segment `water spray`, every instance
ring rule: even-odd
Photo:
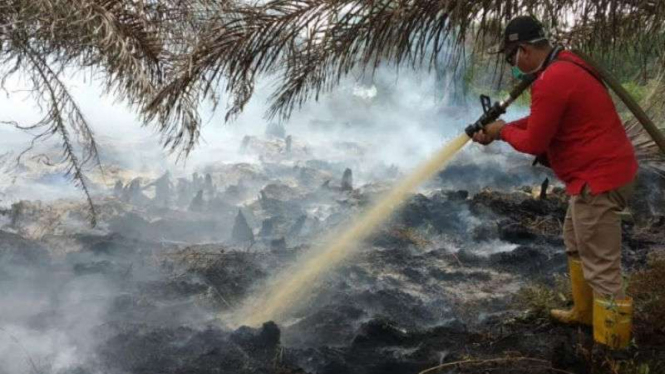
[[[359,244],[373,234],[376,228],[387,221],[395,210],[401,206],[413,190],[440,171],[468,142],[475,132],[480,131],[487,125],[497,120],[506,110],[534,81],[536,77],[529,77],[511,91],[508,98],[492,105],[489,97],[482,95],[481,100],[484,113],[477,121],[467,127],[466,131],[450,142],[427,161],[421,165],[384,195],[367,211],[343,230],[323,241],[329,245],[314,249],[305,255],[292,266],[281,273],[270,282],[270,286],[261,294],[253,298],[243,307],[230,316],[231,324],[255,326],[270,320],[282,320],[287,312],[300,306],[320,278],[358,250]]]

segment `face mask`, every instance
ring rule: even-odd
[[[511,69],[513,77],[518,80],[525,80],[527,74],[526,74],[520,70],[517,66],[513,66]]]
[[[530,77],[541,69],[544,63],[544,62],[537,68],[530,72],[524,72],[519,69],[518,65],[520,50],[518,47],[515,58],[515,65],[511,67],[511,71],[514,78],[520,80],[526,80],[530,78]]]

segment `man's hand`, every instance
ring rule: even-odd
[[[484,145],[488,145],[493,142],[493,139],[492,139],[486,134],[484,130],[480,130],[473,135],[473,141],[480,144]]]
[[[473,141],[483,145],[487,145],[491,143],[496,140],[499,140],[500,136],[501,129],[505,126],[505,122],[503,120],[499,120],[485,126],[484,130],[477,132],[473,137]]]

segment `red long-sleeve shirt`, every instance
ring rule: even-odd
[[[572,195],[580,194],[584,185],[588,184],[593,194],[597,194],[618,188],[633,180],[638,168],[633,147],[627,136],[610,95],[602,84],[592,75],[581,67],[566,61],[555,61],[542,72],[532,86],[531,91],[532,96],[531,111],[529,116],[510,123],[503,127],[500,137],[518,151],[534,155],[546,154],[553,171],[566,185],[567,192]],[[559,55],[560,59],[572,60],[587,67],[583,60],[569,51],[562,51]]]

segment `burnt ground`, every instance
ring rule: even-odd
[[[275,272],[307,250],[316,225],[300,218],[306,210],[293,202],[314,200],[313,196],[284,196],[288,189],[282,188],[281,197],[261,196],[257,210],[279,211],[268,227],[287,232],[286,240],[267,235],[254,246],[235,243],[185,244],[174,239],[205,229],[211,239],[219,229],[204,215],[156,220],[124,214],[123,224],[145,229],[118,233],[54,234],[33,240],[18,232],[0,231],[0,256],[3,305],[12,306],[5,313],[2,332],[11,338],[2,352],[18,354],[34,373],[239,373],[418,373],[433,366],[465,361],[441,371],[464,373],[647,373],[665,372],[665,334],[637,315],[635,345],[619,356],[594,349],[590,329],[554,325],[530,304],[518,301],[521,290],[536,285],[545,290],[557,290],[559,276],[567,271],[560,232],[567,201],[561,190],[554,189],[546,200],[535,199],[531,190],[501,192],[486,190],[472,195],[465,191],[434,190],[426,195],[414,195],[389,224],[370,239],[357,257],[323,280],[307,305],[279,323],[267,321],[261,328],[227,328],[217,314],[233,309]],[[648,255],[664,252],[665,221],[661,215],[636,212],[640,219],[624,223],[624,267],[631,272],[646,268]],[[61,364],[53,354],[36,358],[27,331],[48,336],[59,330],[73,332],[63,345],[76,347],[75,358]],[[335,204],[346,208],[320,222],[320,228],[340,221],[367,201],[369,192],[354,191],[345,193],[333,192]],[[169,240],[159,240],[156,227],[179,227]],[[300,222],[298,230],[282,228],[288,222]],[[561,305],[569,299],[565,293],[554,294]]]

